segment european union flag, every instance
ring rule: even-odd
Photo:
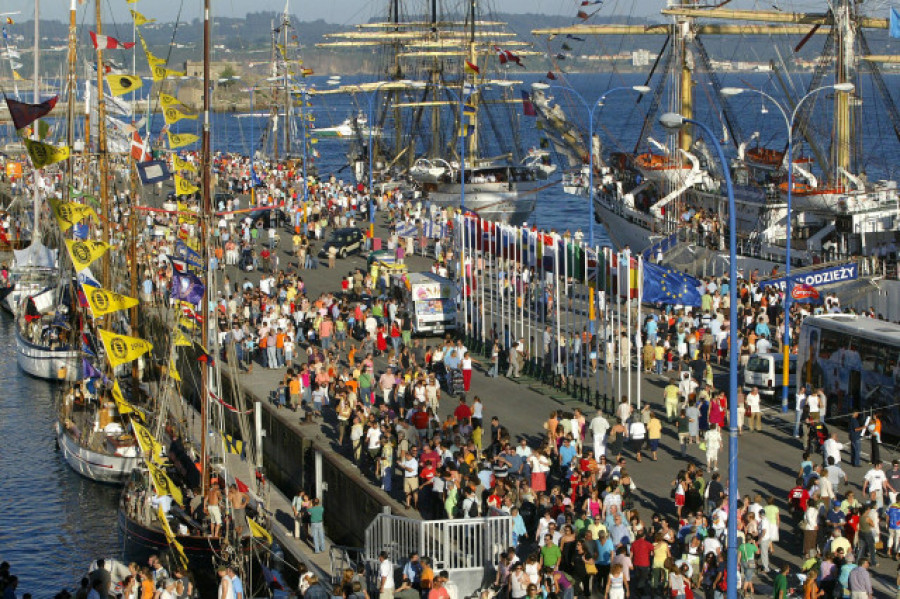
[[[900,10],[892,7],[891,9],[889,21],[889,33],[890,37],[895,38],[900,38]]]
[[[645,261],[643,265],[643,294],[642,301],[653,303],[675,304],[700,307],[701,303],[701,296],[698,288],[700,284],[699,280],[687,274],[666,267],[662,267]]]

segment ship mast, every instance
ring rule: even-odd
[[[39,48],[40,33],[39,28],[40,17],[39,8],[40,5],[39,0],[35,0],[34,38],[33,45],[33,103],[39,103],[40,86],[39,71],[40,63],[39,59],[40,55]],[[41,208],[39,188],[40,189],[41,172],[40,168],[35,167],[33,171],[34,182],[33,197],[33,210],[34,214],[33,221],[32,244],[36,241],[40,241],[41,237],[40,228],[40,212]],[[39,130],[39,119],[33,123],[33,139],[38,141],[40,137]]]
[[[835,137],[832,153],[832,162],[836,184],[846,182],[845,173],[849,172],[851,159],[851,121],[850,94],[844,93],[834,93],[834,133]],[[841,0],[834,10],[834,22],[837,57],[835,61],[835,84],[853,82],[853,64],[855,37],[849,0]]]
[[[109,243],[109,225],[108,166],[106,128],[105,89],[105,78],[102,46],[98,43],[96,52],[97,58],[97,115],[98,145],[97,152],[98,168],[100,179],[100,196],[102,215],[101,231],[103,242]],[[103,288],[109,288],[110,274],[110,253],[106,252],[102,258],[102,284]],[[96,33],[98,37],[102,34],[101,0],[95,0]],[[103,316],[105,323],[107,318]]]
[[[69,25],[67,75],[67,116],[66,143],[70,150],[69,156],[66,160],[66,171],[69,184],[63,187],[64,199],[68,203],[70,196],[69,189],[74,180],[74,154],[73,150],[74,140],[75,114],[77,92],[76,69],[77,61],[76,57],[77,49],[76,36],[77,32],[76,21],[76,0],[70,0],[69,17]],[[82,155],[86,155],[86,149]]]
[[[202,254],[204,271],[207,272],[207,286],[202,301],[202,309],[203,321],[201,327],[201,340],[203,351],[207,351],[209,339],[208,327],[212,324],[209,315],[209,298],[210,290],[209,279],[212,274],[208,272],[209,256],[209,244],[208,240],[211,202],[210,176],[211,172],[210,153],[210,0],[204,0],[203,43],[203,119],[201,161],[201,218]],[[207,406],[209,398],[209,377],[210,361],[208,360],[200,367],[201,375],[200,404],[201,412],[201,496],[206,496],[208,480],[208,463],[207,448],[208,426]]]
[[[460,128],[468,134],[466,155],[471,157],[470,163],[474,164],[477,155],[478,125],[477,111],[478,101],[478,72],[472,74],[472,90],[467,100],[465,96],[466,78],[464,68],[463,84],[460,93],[464,103],[474,108],[475,112],[471,125],[472,131],[465,130],[466,114],[460,114]],[[470,18],[469,35],[467,51],[467,60],[473,65],[477,65],[476,22],[476,0],[470,0]],[[460,165],[461,170],[465,165]],[[466,176],[461,172],[461,177]]]

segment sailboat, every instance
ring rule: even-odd
[[[363,45],[382,47],[385,52],[385,80],[357,86],[341,86],[328,90],[317,90],[316,94],[353,93],[365,101],[373,94],[381,95],[379,114],[370,116],[370,125],[393,133],[382,135],[373,146],[371,161],[367,160],[369,140],[358,133],[359,145],[356,161],[373,163],[372,177],[390,174],[408,174],[436,207],[464,207],[487,219],[512,223],[523,223],[534,210],[538,193],[550,185],[546,180],[555,169],[544,154],[526,153],[522,147],[517,107],[523,100],[511,89],[519,82],[513,77],[512,65],[524,66],[522,59],[536,54],[504,27],[506,23],[484,19],[474,1],[467,3],[464,18],[441,13],[438,1],[432,1],[428,17],[401,20],[399,1],[391,2],[389,21],[359,25],[356,31],[328,35],[334,40],[317,45],[332,48]]]
[[[611,153],[606,159],[605,171],[595,164],[597,188],[590,194],[597,216],[618,246],[648,253],[671,237],[684,236],[683,217],[700,211],[715,217],[717,231],[695,241],[697,248],[724,263],[728,208],[721,168],[704,141],[695,137],[691,128],[685,128],[660,142],[652,138],[652,124],[663,110],[693,117],[697,80],[706,75],[736,154],[728,166],[734,180],[740,268],[766,272],[785,261],[787,218],[791,218],[794,264],[805,265],[853,255],[874,255],[883,244],[896,242],[900,217],[900,198],[895,180],[868,181],[863,171],[861,126],[861,80],[865,74],[873,84],[900,140],[899,115],[876,64],[889,58],[871,55],[864,31],[888,28],[887,20],[864,16],[862,4],[841,0],[824,14],[807,14],[776,10],[734,10],[719,6],[700,7],[690,2],[669,3],[662,13],[668,22],[662,25],[590,25],[534,30],[536,35],[665,35],[664,47],[656,64],[661,70],[637,147],[647,144],[645,151]],[[828,36],[807,90],[815,91],[829,75],[835,87],[830,131],[816,130],[809,102],[795,125],[795,145],[807,144],[814,160],[795,152],[795,161],[787,166],[786,149],[750,145],[759,133],[741,139],[740,123],[720,82],[702,40],[704,36],[733,34],[795,36],[805,45],[815,34]],[[793,214],[787,214],[787,168],[794,169]],[[776,70],[790,113],[797,99]],[[663,98],[668,98],[668,105],[660,111]]]

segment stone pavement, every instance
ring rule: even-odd
[[[773,563],[777,566],[784,559],[798,565],[800,537],[793,532],[795,527],[786,509],[786,493],[794,484],[803,451],[800,440],[792,439],[793,411],[783,416],[778,407],[772,406],[765,410],[763,432],[745,433],[739,439],[739,488],[741,495],[774,495],[783,511],[781,541],[773,552]],[[589,420],[594,415],[594,407],[525,377],[516,382],[502,377],[493,379],[486,376],[486,369],[480,364],[473,376],[469,399],[476,394],[484,401],[485,421],[496,415],[514,438],[526,438],[534,445],[544,434],[542,426],[551,410],[570,411],[579,406]],[[674,514],[674,504],[669,494],[675,474],[687,464],[680,455],[674,426],[666,424],[658,462],[650,461],[646,454],[643,463],[637,464],[626,451],[629,470],[637,486],[637,503],[645,520],[655,511]],[[365,268],[364,256],[352,256],[337,262],[337,267],[332,270],[321,265],[318,269],[299,271],[307,286],[307,295],[314,298],[321,292],[339,290],[341,277],[358,267]],[[277,386],[286,369],[265,369],[256,363],[252,373],[240,375],[244,387],[264,399]],[[642,401],[650,403],[657,412],[664,415],[661,392],[667,381],[663,376],[647,375],[642,380]],[[880,589],[894,589],[894,563],[883,557],[876,571]],[[867,467],[853,469],[846,462],[843,466],[859,497],[862,479]],[[282,232],[279,246],[282,268],[297,265],[283,252],[291,247],[290,233]],[[336,437],[333,411],[328,411],[321,426],[324,437],[331,439],[334,447]],[[406,258],[410,272],[429,269],[431,261],[417,256]],[[722,477],[727,481],[728,449],[727,433],[723,431],[723,449],[719,460]],[[238,273],[229,267],[228,271],[233,283],[237,284],[245,278],[258,281],[259,273]],[[691,445],[686,459],[705,465],[705,453]],[[441,403],[440,416],[445,416],[455,408],[457,402],[446,397]],[[727,371],[716,367],[716,384],[721,388],[727,387]],[[885,461],[897,456],[896,449],[882,450]],[[384,237],[387,231],[380,225],[375,233]],[[306,360],[301,349],[295,359]],[[841,430],[840,439],[846,442],[846,434]],[[399,504],[391,502],[395,513]]]

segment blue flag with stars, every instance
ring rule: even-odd
[[[699,307],[701,303],[701,295],[698,289],[700,281],[694,277],[667,267],[663,267],[644,261],[643,266],[643,288],[642,301],[652,303],[674,304]]]

